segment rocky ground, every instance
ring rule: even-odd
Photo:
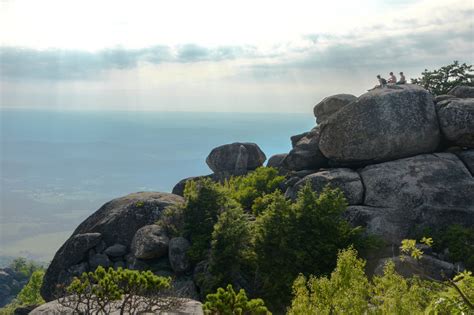
[[[314,107],[318,125],[306,133],[291,137],[293,148],[290,152],[272,156],[266,165],[278,168],[287,178],[283,188],[288,198],[295,198],[298,188],[308,181],[318,191],[327,184],[340,188],[346,195],[349,205],[345,215],[352,224],[366,227],[367,232],[380,236],[390,248],[397,248],[401,240],[426,227],[439,228],[455,223],[474,227],[474,87],[457,87],[447,95],[434,97],[420,86],[406,84],[373,90],[359,97],[343,94],[328,97]],[[160,275],[174,275],[177,286],[191,299],[198,299],[199,285],[192,277],[200,266],[191,266],[185,254],[190,242],[182,237],[170,238],[160,226],[155,225],[165,207],[181,203],[184,186],[189,177],[177,184],[172,193],[135,193],[108,202],[83,222],[57,252],[46,273],[41,293],[47,302],[55,299],[55,285],[68,282],[72,277],[99,265],[137,269],[150,269]],[[206,161],[214,173],[205,177],[220,181],[232,175],[242,175],[262,165],[266,159],[265,155],[255,143],[232,143],[213,149]],[[454,272],[458,266],[442,261],[442,256],[426,255],[423,263],[427,270]],[[396,264],[404,274],[410,274],[409,260]],[[381,252],[376,258],[380,263],[394,252]]]

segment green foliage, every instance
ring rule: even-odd
[[[135,313],[141,309],[151,310],[158,307],[162,310],[167,306],[167,300],[159,293],[171,287],[170,283],[171,279],[157,276],[150,271],[141,271],[118,268],[117,270],[110,268],[106,271],[101,265],[93,272],[85,272],[79,277],[74,278],[70,285],[66,289],[66,296],[59,300],[62,306],[77,312],[94,313],[108,313],[115,310],[121,313]]]
[[[234,199],[241,204],[244,209],[249,210],[251,209],[255,199],[274,192],[279,189],[281,183],[285,180],[285,176],[279,176],[277,169],[269,167],[261,167],[245,176],[233,177],[225,184],[230,193],[230,197]]]
[[[30,261],[22,257],[17,257],[19,258],[16,258],[10,263],[9,268],[13,269],[16,272],[24,276],[25,279],[28,279],[36,270],[40,270],[44,268],[39,264],[33,261]]]
[[[39,269],[33,272],[28,282],[21,290],[13,301],[9,304],[0,309],[0,315],[13,314],[15,309],[19,307],[34,305],[39,305],[45,303],[43,299],[40,294],[40,290],[43,280],[44,273],[45,273],[43,269]]]
[[[293,292],[295,297],[288,312],[290,314],[364,314],[368,309],[367,301],[369,296],[369,291],[368,280],[364,272],[365,261],[361,259],[357,258],[357,251],[352,248],[340,252],[338,256],[337,265],[329,278],[324,276],[319,278],[312,276],[307,280],[304,275],[300,275],[295,281],[293,285]]]
[[[45,302],[40,294],[40,290],[43,282],[43,279],[45,272],[41,269],[34,271],[30,278],[28,282],[22,289],[19,293],[16,298],[21,305],[39,305],[45,303]]]
[[[444,290],[435,295],[425,313],[434,314],[474,314],[474,278],[469,270],[459,274],[452,279],[448,281],[449,285],[444,287]]]
[[[226,210],[219,217],[212,234],[210,267],[210,271],[215,277],[216,286],[220,286],[234,282],[234,278],[241,272],[242,266],[246,264],[251,255],[251,233],[248,219],[239,204],[234,202],[229,205]]]
[[[403,277],[396,273],[394,263],[390,261],[385,265],[383,276],[374,276],[371,288],[371,295],[370,302],[377,311],[376,314],[422,314],[424,309],[428,306],[431,294],[439,289],[439,285],[427,281],[423,281],[416,277],[409,279]]]
[[[186,201],[182,208],[183,224],[183,235],[191,240],[191,246],[188,252],[191,261],[196,262],[205,258],[210,245],[213,230],[219,215],[227,205],[228,200],[222,187],[206,178],[195,181],[188,181],[185,187],[184,196]]]
[[[226,289],[218,288],[216,293],[207,295],[203,308],[205,314],[234,315],[258,315],[271,314],[265,306],[264,301],[260,299],[253,299],[249,300],[244,290],[242,288],[237,294],[231,285],[229,284]]]
[[[458,85],[463,85],[474,86],[474,75],[472,65],[468,65],[464,63],[460,65],[458,61],[454,61],[453,63],[436,70],[430,71],[426,69],[422,72],[422,76],[419,78],[411,79],[411,83],[420,85],[435,95],[440,95],[445,94],[454,87]]]
[[[452,225],[439,232],[434,234],[435,244],[433,245],[434,249],[440,252],[447,248],[449,252],[447,259],[453,262],[463,261],[468,270],[474,270],[474,228],[470,228],[459,225]]]
[[[383,276],[374,276],[370,282],[364,272],[365,261],[356,257],[357,253],[354,249],[350,248],[340,252],[338,256],[337,265],[330,278],[310,276],[308,280],[302,274],[296,279],[293,285],[294,298],[288,313],[293,314],[470,314],[474,312],[472,304],[474,300],[474,279],[470,272],[463,272],[451,280],[444,282],[422,280],[417,277],[409,278],[404,278],[396,272],[394,263],[390,261],[385,265]]]
[[[257,220],[255,248],[258,269],[262,284],[262,294],[269,304],[278,310],[288,305],[292,283],[298,274],[327,274],[334,268],[338,250],[348,246],[359,236],[359,230],[351,228],[341,215],[347,205],[345,198],[340,190],[333,190],[327,187],[319,195],[312,191],[310,184],[306,184],[299,193],[296,203],[292,204],[281,194],[276,193],[264,213]]]

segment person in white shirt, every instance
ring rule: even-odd
[[[394,84],[398,81],[397,80],[394,74],[392,73],[394,72],[390,72],[389,75],[388,83],[393,84]]]

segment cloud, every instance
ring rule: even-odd
[[[41,79],[58,80],[91,79],[97,78],[105,71],[115,69],[129,69],[137,67],[141,63],[161,64],[166,62],[185,63],[204,61],[217,61],[256,56],[255,48],[251,46],[222,46],[210,48],[193,44],[187,44],[174,47],[160,45],[139,49],[112,48],[94,52],[75,50],[62,50],[56,49],[44,50],[16,47],[0,47],[0,61],[1,77],[7,79]]]

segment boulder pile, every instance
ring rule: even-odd
[[[457,87],[448,94],[434,98],[429,92],[419,86],[407,84],[374,90],[357,97],[345,93],[326,98],[313,108],[318,125],[308,132],[291,137],[292,151],[270,157],[267,165],[277,168],[286,175],[285,196],[294,200],[299,189],[308,182],[316,192],[328,185],[343,190],[349,204],[345,216],[352,224],[365,227],[367,232],[379,236],[390,246],[398,248],[400,241],[425,228],[441,228],[456,223],[474,227],[474,87]],[[41,293],[47,302],[55,299],[54,290],[57,284],[66,283],[74,276],[100,265],[136,269],[149,269],[160,275],[172,275],[189,298],[197,298],[196,284],[206,280],[202,277],[193,278],[193,274],[205,274],[206,266],[199,264],[193,269],[186,255],[190,242],[182,237],[170,238],[161,227],[155,224],[167,206],[181,204],[185,183],[197,177],[183,179],[173,188],[173,193],[136,193],[108,202],[81,224],[56,254],[46,273]],[[255,143],[231,143],[213,149],[205,160],[214,174],[204,176],[216,181],[221,181],[234,175],[243,175],[263,165],[266,156]],[[431,266],[443,264],[428,258],[426,264]]]

